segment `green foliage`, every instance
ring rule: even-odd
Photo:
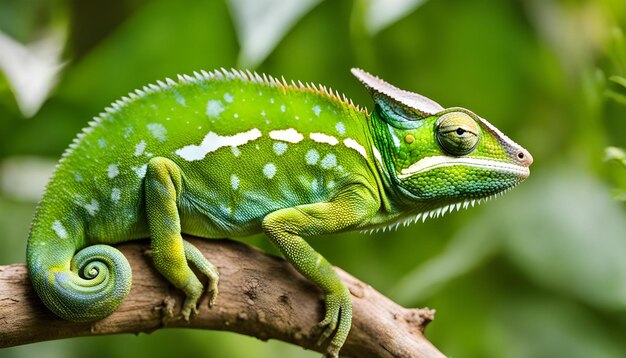
[[[531,152],[535,160],[528,180],[508,195],[479,207],[370,237],[355,232],[311,241],[325,257],[405,305],[436,307],[438,316],[425,332],[447,355],[463,357],[626,357],[626,264],[626,203],[615,199],[624,198],[626,179],[623,150],[626,146],[626,49],[623,32],[626,27],[626,2],[619,0],[542,1],[538,0],[486,0],[392,1],[404,12],[388,11],[375,24],[369,23],[381,1],[310,1],[293,11],[275,12],[283,26],[263,39],[265,55],[254,57],[244,43],[241,23],[261,18],[234,10],[245,1],[118,0],[106,6],[96,1],[53,2],[12,0],[0,2],[0,31],[25,45],[56,31],[65,32],[59,81],[33,116],[25,120],[16,98],[16,90],[0,62],[0,231],[3,237],[0,252],[0,264],[24,262],[28,224],[36,205],[17,178],[46,177],[38,170],[32,175],[27,166],[16,164],[28,155],[55,161],[85,123],[112,101],[146,83],[194,70],[236,66],[238,61],[258,65],[259,72],[331,86],[365,106],[372,106],[368,95],[348,70],[358,65],[402,88],[425,94],[445,106],[462,105],[479,113]],[[48,356],[176,356],[318,356],[278,342],[265,343],[232,334],[171,330],[148,335],[77,339],[2,350],[0,357],[33,356],[43,351]],[[273,251],[263,237],[253,237],[248,242]],[[246,22],[249,29],[264,22]]]

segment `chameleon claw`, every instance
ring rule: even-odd
[[[209,308],[211,308],[215,305],[219,291],[218,286],[219,279],[219,275],[215,272],[208,272],[204,273],[209,277],[209,283],[207,287],[207,291],[209,296]]]
[[[207,290],[209,295],[209,308],[212,308],[215,304],[217,299],[218,293],[217,283],[216,281],[214,285],[213,282],[215,281],[210,281],[212,282]]]
[[[326,318],[318,324],[318,327],[322,328],[322,331],[319,338],[316,345],[321,346],[335,331],[337,326],[337,322],[335,321],[333,322],[330,318]]]
[[[341,347],[333,344],[331,343],[327,349],[328,350],[324,353],[323,358],[338,358],[339,356],[339,352]]]
[[[198,310],[195,301],[188,298],[185,301],[183,308],[181,312],[183,319],[187,322],[191,321],[190,320],[191,314],[196,315],[198,314]]]

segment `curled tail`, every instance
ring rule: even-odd
[[[107,245],[95,245],[86,247],[78,252],[72,257],[74,250],[64,245],[43,245],[29,241],[27,257],[28,267],[32,283],[37,293],[46,306],[57,315],[65,319],[73,321],[92,321],[101,319],[113,313],[120,305],[130,289],[132,279],[130,266],[127,260],[119,250]]]

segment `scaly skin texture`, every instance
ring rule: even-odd
[[[446,109],[422,96],[398,89],[356,68],[353,72],[371,93],[377,106],[370,114],[323,87],[290,84],[247,72],[227,71],[197,74],[144,87],[112,105],[84,130],[64,154],[37,210],[28,241],[27,260],[33,285],[44,303],[59,316],[69,320],[86,321],[101,319],[114,312],[130,289],[131,274],[127,259],[109,245],[150,236],[155,267],[187,297],[181,313],[188,320],[204,290],[208,290],[212,306],[218,293],[218,273],[215,267],[181,237],[181,233],[207,238],[238,237],[264,232],[292,265],[324,291],[326,308],[320,344],[332,336],[326,355],[336,357],[350,330],[352,312],[350,296],[329,263],[302,238],[309,236],[353,230],[371,230],[444,213],[511,188],[527,177],[532,156],[480,117],[464,109]],[[190,262],[211,280],[205,289],[189,266]]]

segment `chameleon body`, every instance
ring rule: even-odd
[[[287,260],[324,292],[326,309],[320,343],[332,336],[327,353],[336,357],[347,336],[351,323],[351,296],[328,262],[307,243],[302,237],[353,230],[370,230],[437,216],[509,189],[528,177],[532,156],[483,119],[464,108],[444,108],[423,96],[398,89],[362,70],[352,71],[371,93],[376,105],[371,114],[327,88],[286,82],[248,72],[230,71],[203,72],[143,87],[114,103],[81,132],[62,158],[36,211],[27,246],[27,260],[32,282],[41,299],[54,313],[67,320],[84,321],[102,319],[116,310],[131,287],[131,273],[127,260],[110,245],[150,236],[155,267],[187,296],[181,314],[188,320],[204,290],[208,290],[212,306],[217,295],[218,271],[196,248],[182,239],[181,233],[207,238],[240,237],[262,232],[278,247]],[[211,279],[205,289],[189,267],[190,263]]]

